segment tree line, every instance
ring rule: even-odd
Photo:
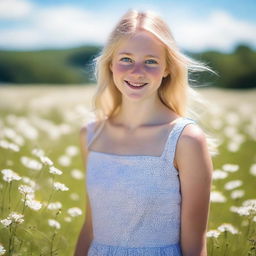
[[[0,50],[0,83],[31,84],[35,85],[39,83],[42,84],[78,84],[91,83],[95,82],[93,65],[92,61],[100,52],[102,46],[95,46],[90,45],[81,47],[69,49],[54,50],[24,51],[14,51]],[[217,72],[217,75],[207,72],[193,73],[189,74],[192,82],[197,80],[196,84],[206,85],[211,87],[232,88],[243,89],[256,87],[256,52],[246,45],[238,45],[232,53],[223,53],[216,51],[207,51],[199,53],[185,52],[188,56],[205,63],[215,71]]]

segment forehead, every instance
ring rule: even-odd
[[[164,56],[165,52],[165,50],[164,46],[160,41],[160,40],[150,33],[146,31],[139,31],[130,37],[123,40],[122,41],[116,51],[117,54],[123,53],[123,52],[127,53],[145,55],[155,55],[160,57]]]

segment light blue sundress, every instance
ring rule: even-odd
[[[161,156],[137,155],[121,155],[92,151],[88,151],[86,177],[86,185],[91,206],[93,227],[93,239],[88,252],[88,256],[182,256],[180,241],[180,209],[181,199],[179,174],[173,163],[177,141],[183,129],[187,124],[196,123],[194,120],[187,117],[181,117],[176,122],[170,132]],[[95,121],[87,123],[87,141],[90,142],[94,134],[93,129]]]

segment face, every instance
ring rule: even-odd
[[[152,96],[152,95],[157,93],[157,89],[160,87],[163,77],[167,77],[168,73],[166,66],[166,56],[164,47],[158,39],[148,32],[144,31],[138,32],[132,37],[121,42],[114,54],[110,67],[113,75],[113,79],[116,86],[119,89],[123,96],[135,99]]]

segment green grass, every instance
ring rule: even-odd
[[[4,140],[18,145],[20,143],[20,148],[18,152],[0,146],[0,163],[1,169],[11,169],[22,177],[26,176],[35,181],[40,186],[35,192],[35,199],[43,204],[41,209],[36,211],[28,207],[24,208],[24,222],[6,227],[0,223],[0,242],[9,253],[8,255],[72,255],[84,218],[85,210],[85,177],[77,179],[72,176],[72,170],[78,170],[85,175],[85,171],[79,149],[79,130],[88,118],[87,111],[90,107],[90,99],[95,88],[91,86],[55,87],[25,87],[0,87],[0,141]],[[213,157],[214,170],[223,170],[223,164],[232,164],[240,166],[237,172],[228,172],[227,178],[213,180],[212,190],[221,192],[226,198],[226,202],[211,202],[208,230],[214,230],[224,223],[229,223],[239,230],[240,234],[232,234],[228,232],[221,233],[218,238],[208,238],[208,256],[256,255],[255,245],[256,237],[255,231],[256,223],[250,216],[242,216],[229,210],[231,206],[241,206],[246,199],[255,199],[255,192],[256,176],[250,174],[250,167],[256,163],[255,143],[256,111],[255,105],[256,91],[233,91],[214,89],[203,89],[199,91],[209,100],[209,108],[204,115],[204,120],[216,135],[224,140],[219,148],[220,154]],[[2,173],[0,176],[0,220],[6,219],[10,212],[22,213],[24,204],[21,194],[18,190],[18,186],[25,183],[21,181],[4,182]],[[36,148],[43,149],[46,156],[52,160],[54,166],[63,172],[61,176],[49,174],[49,165],[44,165],[40,171],[33,170],[22,163],[21,158],[25,156],[40,161],[31,151]],[[55,180],[64,184],[70,189],[67,191],[55,191],[52,195],[52,188],[53,176]],[[61,202],[62,206],[61,211],[44,209],[48,199],[52,202]],[[234,180],[239,180],[243,182],[242,186],[229,190],[225,190],[225,183]],[[244,140],[237,146],[237,150],[233,151],[227,145],[240,136],[244,136]],[[66,210],[73,207],[81,208],[83,214],[75,217],[70,216]],[[233,190],[244,190],[244,196],[233,200],[230,195]],[[56,219],[61,225],[60,229],[48,226],[48,219]],[[64,156],[68,157],[71,163],[64,165],[59,159]],[[67,149],[71,146],[78,151],[73,154],[69,155]],[[229,126],[236,130],[233,135],[224,130]],[[19,137],[25,142],[19,142]]]

